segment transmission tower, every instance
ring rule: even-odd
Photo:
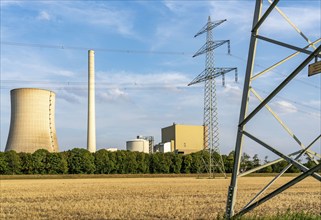
[[[263,6],[263,0],[256,0],[248,56],[247,65],[244,83],[242,101],[236,140],[233,170],[227,198],[226,215],[227,219],[236,219],[260,205],[276,196],[292,186],[310,176],[321,182],[321,175],[317,172],[321,170],[320,154],[310,149],[321,137],[320,131],[315,131],[316,137],[314,135],[311,142],[305,145],[283,120],[276,113],[268,103],[288,85],[310,62],[314,62],[312,66],[321,65],[317,60],[321,58],[321,38],[311,42],[308,38],[286,15],[277,5],[280,0],[270,0],[264,1],[269,5],[264,13],[261,14]],[[255,117],[258,117],[257,113],[261,112],[265,107],[274,118],[300,148],[299,150],[290,154],[286,154],[276,147],[271,145],[271,140],[264,140],[258,137],[257,128],[251,132],[244,127]],[[238,179],[249,174],[269,166],[276,164],[281,161],[285,161],[289,164],[254,196],[245,206],[235,213],[234,208],[237,202]],[[259,35],[259,30],[272,11],[278,12],[308,44],[304,47],[300,47],[276,40],[265,36]],[[299,54],[306,56],[303,61],[298,63],[294,70],[278,85],[274,89],[266,98],[262,98],[253,86],[254,81],[260,78],[261,76],[270,72]],[[280,157],[275,160],[245,172],[241,173],[240,166],[243,144],[245,137],[253,141],[259,145]],[[266,69],[254,75],[254,65],[256,56],[258,39],[284,48],[294,50],[292,54],[275,63]],[[291,166],[298,168],[302,173],[290,181],[283,185],[268,193],[266,192],[275,181],[279,179]],[[311,169],[307,168],[299,159],[304,155],[308,156],[316,164]],[[261,103],[250,112],[248,112],[250,104],[250,93]],[[269,130],[264,130],[268,135]],[[272,134],[270,139],[275,139]],[[297,128],[301,127],[299,122]],[[243,197],[247,197],[243,192]],[[266,195],[262,196],[265,192]],[[311,73],[316,74],[317,72]]]
[[[218,118],[217,103],[215,78],[222,75],[223,83],[223,87],[225,84],[225,74],[231,71],[235,70],[235,80],[237,80],[237,68],[215,68],[214,61],[214,50],[224,44],[228,44],[228,54],[230,54],[230,41],[228,40],[213,41],[213,35],[212,30],[219,25],[226,21],[226,19],[212,22],[209,15],[207,24],[193,37],[196,37],[204,33],[207,33],[206,43],[197,51],[193,57],[195,57],[205,53],[206,55],[205,70],[196,77],[188,86],[202,82],[205,82],[204,93],[204,151],[209,151],[209,163],[207,169],[210,178],[214,177],[213,176],[215,167],[226,177],[224,165],[220,152],[219,145],[219,133]]]

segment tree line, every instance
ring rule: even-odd
[[[8,175],[15,174],[143,174],[196,173],[206,173],[209,160],[209,152],[203,151],[198,152],[187,155],[176,154],[172,153],[160,153],[148,154],[140,152],[120,151],[111,152],[104,149],[99,150],[95,153],[91,153],[85,149],[75,148],[71,150],[57,153],[51,153],[44,149],[40,149],[32,153],[17,153],[14,151],[0,152],[0,174],[4,174]],[[243,172],[269,162],[266,157],[262,162],[257,154],[252,157],[243,152],[241,163],[241,171]],[[257,172],[266,173],[279,172],[288,164],[285,160],[278,163],[264,168]],[[234,153],[233,151],[227,155],[222,155],[223,162],[227,173],[231,173],[233,168],[234,158]],[[296,167],[292,166],[286,171],[292,173],[300,171]],[[308,167],[314,167],[314,161],[308,160],[305,164]],[[218,154],[212,155],[218,159]],[[218,170],[213,171],[218,173]]]

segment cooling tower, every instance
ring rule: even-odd
[[[96,133],[95,112],[95,72],[94,55],[94,51],[89,49],[88,54],[88,112],[87,143],[87,150],[90,152],[96,152]]]
[[[50,152],[58,152],[58,146],[55,125],[55,93],[51,91],[32,88],[23,88],[19,89],[15,89],[11,90],[11,117],[10,128],[6,147],[6,151],[13,150],[17,152],[27,152],[32,153],[39,149],[46,149]]]

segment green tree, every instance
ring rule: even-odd
[[[255,154],[252,158],[252,168],[257,167],[261,165],[260,162],[260,158],[259,160],[258,154]]]
[[[194,153],[191,154],[192,158],[192,165],[191,169],[192,173],[203,173],[204,171],[204,162],[202,158],[202,151]]]
[[[313,160],[312,161],[310,157],[306,157],[307,162],[303,164],[308,168],[310,169],[313,168],[316,164]]]
[[[149,155],[145,153],[141,152],[139,152],[136,157],[137,165],[137,173],[148,173],[149,171],[149,159],[148,157]]]
[[[265,173],[272,173],[273,171],[272,166],[269,166],[265,167],[260,170],[260,172]],[[264,164],[265,164],[269,163],[268,156],[265,156],[264,160]]]
[[[160,166],[162,158],[161,155],[163,154],[158,152],[153,154],[150,157],[150,173],[161,173],[161,164]]]
[[[95,163],[96,169],[95,173],[98,174],[107,174],[109,173],[109,169],[108,165],[109,157],[108,151],[104,149],[101,149],[94,153],[95,159]]]
[[[302,171],[300,169],[293,165],[285,172],[290,173],[299,173]],[[299,162],[301,162],[300,159]]]
[[[48,150],[44,149],[40,149],[36,151],[32,154],[32,155],[34,171],[35,174],[46,174],[48,173],[47,166],[48,168],[48,163],[47,158],[49,154],[50,154]]]
[[[278,173],[281,172],[287,165],[289,163],[284,160],[281,161],[277,163],[272,165],[272,168],[274,173]]]
[[[252,167],[252,162],[250,160],[250,156],[246,153],[244,151],[242,157],[241,155],[240,170],[242,172],[244,172],[252,168],[253,166]]]
[[[108,173],[107,171],[108,174],[113,173],[117,173],[117,161],[116,152],[108,152],[109,161],[108,159],[107,163],[107,165],[106,163],[108,170],[107,168]]]
[[[21,161],[21,172],[24,174],[33,174],[34,172],[34,168],[33,155],[30,153],[26,153],[23,152],[19,153],[19,154]]]
[[[49,153],[47,156],[47,170],[48,174],[64,174],[68,173],[68,164],[66,159],[64,155],[60,153]]]
[[[183,157],[182,170],[183,173],[191,173],[192,163],[192,157],[189,153],[188,155],[186,155]]]
[[[127,164],[126,169],[126,173],[134,174],[137,173],[138,165],[136,159],[136,153],[138,152],[133,152],[127,151],[126,164]]]
[[[0,152],[0,172],[1,176],[3,174],[8,174],[8,168],[9,170],[7,159],[6,161],[6,156],[4,152]]]
[[[222,158],[225,160],[223,160],[224,162],[226,173],[232,173],[234,164],[234,152],[236,151],[231,151],[227,156],[223,155],[226,156]]]
[[[160,153],[158,156],[160,157],[159,172],[162,173],[170,173],[170,168],[172,165],[172,159],[171,161],[172,155],[175,153]]]
[[[116,156],[117,172],[119,174],[125,174],[126,172],[127,167],[126,158],[126,154],[125,152],[127,151],[116,151]]]
[[[95,165],[94,161],[95,159],[93,155],[87,150],[86,149],[74,148],[68,152],[68,160],[67,158],[68,165],[68,169],[70,174],[90,174],[94,173],[95,169]]]
[[[171,157],[170,166],[170,172],[173,173],[179,174],[182,166],[183,158],[182,160],[182,155],[180,154],[171,154],[173,155],[169,155],[167,156]]]
[[[21,172],[20,167],[21,169],[21,161],[19,156],[15,151],[11,150],[4,153],[5,155],[5,159],[8,165],[7,173],[4,174],[20,174]]]

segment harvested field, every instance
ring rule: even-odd
[[[14,180],[1,180],[1,210],[0,219],[154,219],[158,218],[167,219],[215,219],[218,215],[222,216],[225,210],[227,190],[230,179],[199,179],[191,177],[169,178],[162,178],[135,178],[83,179],[36,179]],[[308,178],[302,182],[296,185],[254,210],[250,215],[269,216],[288,211],[298,212],[302,211],[317,215],[321,214],[321,183],[312,178]],[[244,204],[267,182],[273,177],[245,177],[240,179],[238,199],[238,204]],[[294,177],[281,177],[270,190],[287,182]]]

